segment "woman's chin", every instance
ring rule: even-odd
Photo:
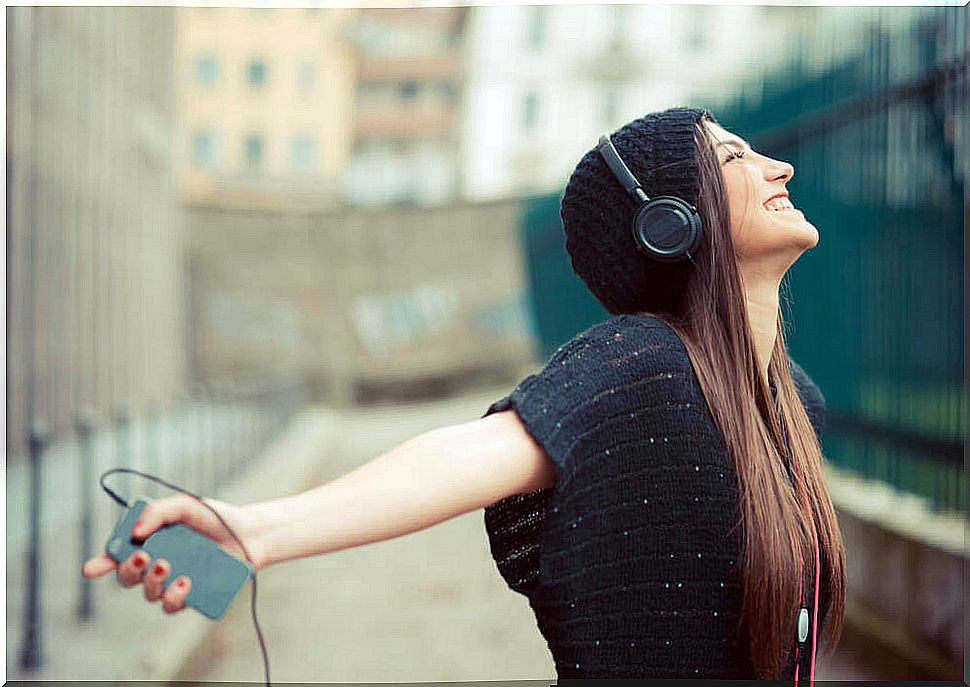
[[[805,247],[808,249],[813,248],[818,245],[820,237],[819,233],[816,227],[805,219],[804,224],[804,228],[800,233],[805,236],[806,240],[810,244]]]
[[[817,228],[802,215],[801,211],[796,211],[783,219],[779,229],[787,233],[803,250],[807,250],[816,246],[819,241],[819,234]]]
[[[788,228],[784,248],[782,248],[782,252],[792,255],[800,256],[806,252],[816,247],[819,241],[819,235],[815,227],[807,222],[805,222],[797,228]]]

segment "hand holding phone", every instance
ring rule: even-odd
[[[166,560],[170,567],[163,584],[165,588],[182,575],[192,580],[184,603],[212,619],[220,619],[242,586],[253,572],[252,566],[229,553],[214,540],[216,531],[220,531],[220,539],[226,542],[234,541],[220,524],[212,524],[207,520],[218,521],[205,506],[193,500],[192,504],[177,500],[192,497],[170,497],[166,500],[168,507],[178,503],[187,508],[180,508],[179,512],[190,511],[187,515],[175,517],[170,514],[165,517],[167,521],[142,540],[132,535],[132,528],[139,520],[148,502],[145,498],[138,499],[120,518],[105,546],[106,558],[115,563],[106,567],[105,559],[93,559],[85,565],[85,574],[94,577],[104,573],[139,550],[143,551],[154,560]],[[206,511],[206,521],[194,524],[192,515],[198,508]],[[213,536],[207,536],[181,523],[179,518],[205,531],[213,529]]]

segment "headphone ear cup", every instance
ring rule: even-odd
[[[639,249],[653,259],[663,262],[675,262],[685,259],[688,253],[694,253],[700,245],[702,234],[702,223],[696,209],[679,198],[671,196],[659,196],[643,204],[637,211],[633,220],[633,232],[635,241]]]

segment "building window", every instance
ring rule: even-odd
[[[399,102],[400,98],[400,88],[397,84],[389,83],[362,83],[359,87],[357,96],[358,104],[368,106],[386,106],[393,105]]]
[[[529,93],[526,97],[524,101],[523,120],[523,124],[526,131],[530,132],[534,130],[536,125],[538,114],[538,96],[534,93]]]
[[[197,83],[204,85],[210,85],[214,84],[218,81],[219,71],[219,67],[217,59],[210,55],[198,57],[195,63],[195,79]]]
[[[708,8],[703,6],[690,5],[686,14],[686,18],[687,46],[690,51],[697,52],[704,50],[708,44],[709,16]]]
[[[531,6],[531,12],[528,30],[528,44],[531,50],[537,50],[542,47],[545,38],[546,22],[546,7],[541,5]]]
[[[252,134],[246,137],[245,146],[245,159],[247,168],[254,171],[259,171],[262,167],[264,156],[264,139],[262,135]]]
[[[248,82],[251,87],[258,87],[264,85],[266,78],[266,65],[264,61],[260,60],[254,60],[249,63],[247,72]]]
[[[297,81],[299,89],[303,92],[310,92],[314,86],[315,74],[314,63],[308,60],[301,63],[298,68]]]
[[[456,48],[460,45],[463,34],[463,27],[461,23],[459,23],[452,26],[448,33],[448,38],[447,43],[448,47]]]
[[[613,85],[606,88],[603,105],[603,120],[606,125],[612,126],[613,122],[617,120],[619,95],[617,88]]]
[[[200,168],[210,168],[214,167],[217,161],[217,144],[214,135],[208,131],[200,131],[194,134],[192,142],[192,161],[194,165]]]
[[[400,87],[400,95],[402,100],[408,101],[413,100],[417,97],[419,89],[419,84],[415,81],[409,80],[403,82]]]
[[[455,85],[451,82],[443,82],[438,83],[438,91],[442,99],[450,103],[456,99],[457,89]]]
[[[292,166],[295,171],[302,172],[308,172],[315,170],[315,149],[313,139],[307,136],[298,136],[292,140]]]

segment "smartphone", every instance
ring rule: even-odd
[[[185,601],[186,606],[192,607],[210,619],[217,620],[223,616],[238,592],[253,573],[252,566],[230,554],[209,538],[182,524],[164,525],[145,540],[132,538],[131,530],[149,500],[141,496],[120,518],[106,544],[105,551],[114,560],[120,562],[125,560],[138,549],[145,551],[153,560],[164,559],[170,564],[170,571],[164,583],[165,589],[181,575],[191,578],[191,587]]]

